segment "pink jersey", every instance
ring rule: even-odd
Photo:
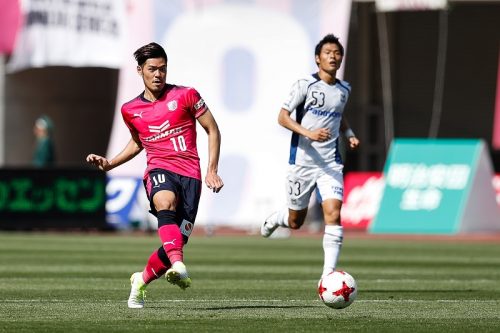
[[[201,179],[201,172],[196,143],[196,119],[209,109],[197,91],[192,88],[167,84],[164,92],[158,100],[151,102],[145,99],[142,94],[122,106],[121,111],[125,122],[131,131],[137,133],[147,155],[147,166],[145,176],[151,170],[157,168],[165,169],[184,176]]]

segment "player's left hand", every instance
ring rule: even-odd
[[[352,136],[348,138],[349,146],[350,149],[353,150],[357,149],[359,147],[360,143],[359,139],[357,137],[353,136]]]
[[[205,178],[205,183],[209,189],[211,189],[214,193],[218,193],[222,188],[224,184],[220,176],[215,172],[208,172]]]

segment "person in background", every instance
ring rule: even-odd
[[[33,130],[36,141],[32,159],[32,165],[39,168],[46,167],[50,167],[54,166],[55,162],[55,152],[53,138],[53,123],[49,117],[45,115],[43,115],[36,119],[35,124]]]

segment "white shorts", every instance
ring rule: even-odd
[[[301,210],[307,208],[313,191],[316,189],[318,198],[322,202],[328,199],[332,199],[343,200],[343,176],[342,172],[343,166],[339,165],[335,168],[308,167],[295,165],[290,165],[288,169],[286,188],[288,207],[294,210]]]

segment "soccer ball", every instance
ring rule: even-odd
[[[357,285],[355,280],[349,273],[342,271],[335,271],[320,279],[318,283],[318,294],[320,298],[326,306],[337,309],[347,308],[356,299],[357,293]]]

